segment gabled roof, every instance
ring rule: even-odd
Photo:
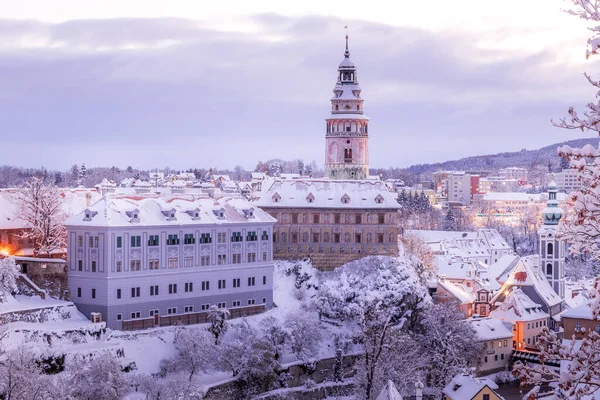
[[[550,315],[543,311],[541,305],[536,303],[532,300],[519,288],[514,287],[499,307],[490,313],[490,315],[501,319],[507,321],[515,322],[520,321],[530,321],[550,317]]]
[[[471,304],[475,301],[476,297],[472,289],[463,284],[459,284],[453,283],[449,281],[438,279],[438,285],[449,293],[461,303],[459,304]]]
[[[490,316],[486,317],[472,317],[464,320],[471,325],[476,332],[479,339],[483,341],[510,338],[514,337],[513,336],[512,328],[506,325],[512,326],[512,324],[507,324],[495,317]]]
[[[490,380],[485,378],[477,378],[466,375],[457,375],[452,380],[443,390],[443,394],[452,400],[471,400],[482,390],[487,386],[488,387],[493,390],[498,389],[498,386]],[[501,399],[504,399],[500,396]]]

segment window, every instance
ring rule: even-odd
[[[267,283],[267,277],[265,276],[263,276],[263,285],[266,285]]]
[[[193,292],[193,282],[186,282],[185,284],[184,291],[187,292]]]
[[[224,302],[219,302],[217,305],[218,308],[226,308],[226,303]]]
[[[507,341],[506,338],[503,342],[504,347],[507,347]]]
[[[226,256],[225,254],[221,254],[217,256],[217,264],[221,265],[226,264]]]
[[[184,259],[184,267],[192,267],[193,265],[193,256],[185,256]]]
[[[324,243],[328,243],[329,241],[329,233],[327,232],[326,231],[323,235],[323,241]]]
[[[291,213],[292,220],[292,224],[298,224],[298,214],[294,213],[292,215]]]
[[[118,248],[122,248],[122,236],[121,238],[120,236],[116,238],[116,247]]]
[[[149,259],[149,269],[152,270],[158,270],[159,268],[159,259]]]
[[[361,224],[362,222],[362,218],[361,214],[356,214],[355,217],[355,224]]]
[[[265,304],[266,304],[267,300],[266,298],[262,298],[262,303]]]
[[[202,281],[201,286],[201,290],[203,291],[207,290],[206,291],[210,290],[210,281]]]
[[[210,256],[201,256],[200,259],[201,266],[206,266],[210,265]]]
[[[209,309],[210,307],[210,305],[208,304],[205,304],[201,305],[201,310],[204,311]]]
[[[600,324],[596,324],[595,328],[595,332],[598,333],[600,333]]]
[[[140,297],[140,287],[132,287],[131,290],[131,298]]]
[[[249,241],[257,241],[258,239],[258,237],[255,231],[251,231],[247,232],[246,240]]]
[[[239,300],[237,301],[232,301],[232,307],[239,307],[241,306],[241,302]]]
[[[248,253],[247,256],[247,263],[256,262],[256,253]]]
[[[498,361],[498,356],[497,353],[494,357],[494,361]]]
[[[99,237],[94,237],[94,246],[95,248],[99,248]]]
[[[159,315],[159,310],[157,309],[153,310],[151,310],[150,309],[149,314],[151,317],[155,315]]]
[[[218,243],[226,243],[226,233],[222,232],[223,233],[218,233]]]
[[[291,233],[291,242],[293,243],[297,243],[298,241],[298,234],[296,233]]]
[[[531,324],[529,323],[528,322],[527,327],[528,330],[531,329]]]
[[[91,264],[91,268],[92,272],[96,272],[97,268],[97,263],[96,261],[92,261]]]
[[[179,245],[180,243],[179,238],[177,234],[170,234],[169,236],[168,234],[167,245]]]
[[[167,310],[167,314],[177,314],[177,308],[175,307],[171,307],[173,308],[168,308]]]
[[[242,237],[241,232],[232,232],[231,242],[240,242],[242,241]]]
[[[176,294],[177,292],[177,284],[169,284],[169,294]]]
[[[340,224],[341,218],[341,214],[337,213],[335,214],[334,215],[334,223],[336,224]]]
[[[78,271],[82,271],[83,267],[83,262],[82,260],[78,260]]]
[[[178,258],[176,257],[172,257],[168,258],[168,268],[178,268]]]
[[[255,277],[248,277],[248,286],[255,286]]]
[[[340,243],[340,241],[341,235],[338,233],[334,233],[334,242],[336,243]]]
[[[225,289],[226,287],[226,280],[224,279],[220,280],[218,280],[218,289]]]
[[[553,255],[553,243],[548,243],[547,246],[547,254],[549,255]]]
[[[504,360],[504,354],[501,354],[501,360]]]
[[[552,275],[552,264],[550,263],[548,263],[546,267],[546,274],[548,275]]]
[[[384,243],[384,234],[380,233],[379,235],[378,233],[378,243]]]
[[[131,260],[130,263],[130,270],[133,271],[140,271],[141,269],[141,260]]]
[[[319,224],[319,214],[313,214],[313,224]]]
[[[121,299],[121,290],[119,287],[116,292],[116,297],[117,299]]]
[[[502,346],[502,341],[498,341],[498,348],[501,348]]]
[[[206,233],[202,233],[204,234],[201,234],[199,239],[199,243],[204,244],[210,243],[212,242],[210,234]]]
[[[152,285],[154,286],[150,286],[150,296],[155,296],[159,295],[159,286],[157,285]]]
[[[83,247],[83,238],[82,236],[78,236],[77,240],[78,246],[79,247]]]
[[[131,315],[131,319],[133,319],[140,318],[141,316],[141,312],[137,311],[139,312],[132,312]]]
[[[122,314],[118,313],[120,314],[116,314],[116,319],[117,321],[121,321],[122,319]]]
[[[240,287],[241,286],[240,283],[240,278],[235,278],[231,281],[233,282],[233,287],[236,288]]]
[[[150,235],[149,238],[148,242],[148,246],[159,246],[159,236],[157,235]]]
[[[488,358],[486,355],[484,358],[484,362],[487,363],[488,362]]]
[[[494,349],[494,342],[492,342],[494,341],[490,342],[490,349]]]
[[[184,234],[184,244],[195,244],[195,239],[193,234]]]
[[[77,297],[81,297],[81,289],[79,286],[77,289]]]
[[[116,272],[121,272],[122,270],[122,261],[116,261]]]
[[[384,224],[385,222],[385,214],[378,214],[378,224]]]
[[[91,298],[94,299],[96,298],[96,290],[94,287],[91,292]]]
[[[483,394],[483,399],[481,400],[490,400],[490,395],[488,394]]]
[[[249,304],[247,305],[254,305],[255,303],[255,299],[249,299],[247,303]]]
[[[133,248],[137,247],[141,247],[141,236],[131,236],[130,240],[131,242],[131,247]]]
[[[361,243],[362,239],[362,235],[360,234],[356,234],[355,237],[355,242],[357,243]]]
[[[314,243],[318,243],[319,241],[319,234],[317,233],[313,233],[313,235],[312,242]]]
[[[94,247],[94,241],[92,236],[90,236],[89,239],[89,247],[92,248]]]
[[[184,310],[185,313],[189,313],[193,312],[193,306],[186,306],[185,305]]]
[[[263,231],[262,234],[261,239],[264,240],[268,240],[269,238],[269,236],[267,232],[265,231]]]
[[[575,330],[576,332],[580,332],[582,328],[581,329],[581,324],[582,323],[578,322],[576,324]]]
[[[241,263],[241,254],[237,253],[233,253],[235,254],[232,254],[232,263],[235,264]]]
[[[263,252],[262,260],[265,261],[269,260],[268,259],[268,257],[267,252]]]

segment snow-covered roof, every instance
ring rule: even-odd
[[[594,319],[592,313],[591,309],[589,304],[583,304],[573,308],[565,311],[561,313],[561,318],[570,318],[579,319],[592,320]]]
[[[255,203],[258,207],[280,207],[287,208],[291,207],[310,208],[341,208],[354,209],[358,208],[367,209],[400,209],[395,193],[388,191],[386,185],[380,181],[350,180],[344,181],[301,179],[293,180],[275,180],[271,186]]]
[[[563,301],[557,293],[553,289],[545,276],[542,272],[539,265],[539,256],[530,256],[520,258],[513,269],[499,278],[499,282],[504,282],[502,290],[497,293],[492,300],[492,303],[496,302],[499,298],[503,298],[507,295],[506,291],[514,286],[524,287],[527,286],[533,287],[543,302],[549,307],[559,304]]]
[[[376,400],[402,400],[402,396],[401,396],[393,382],[389,379],[388,381],[377,397]]]
[[[505,282],[500,278],[504,276],[507,278],[509,273],[520,260],[520,257],[514,254],[505,254],[498,259],[498,261],[490,265],[488,269],[488,273],[491,278]]]
[[[521,321],[531,321],[550,317],[550,315],[543,311],[541,305],[536,303],[532,300],[519,288],[513,288],[500,306],[490,313],[490,315],[506,321],[514,322]]]
[[[447,280],[439,280],[438,285],[445,290],[455,297],[461,304],[471,304],[475,301],[476,297],[471,288],[470,288],[463,284],[455,283],[451,282]]]
[[[217,224],[255,222],[260,223],[273,223],[277,221],[268,214],[244,199],[227,196],[216,199],[197,194],[163,195],[151,194],[139,195],[122,195],[107,195],[84,211],[68,219],[64,225],[72,226],[166,226]],[[219,210],[223,210],[223,217],[220,216]],[[90,218],[86,218],[86,213],[90,214]]]
[[[461,374],[453,378],[450,382],[443,390],[443,394],[451,400],[467,400],[472,399],[483,389],[487,386],[488,387],[493,390],[498,389],[498,386],[490,380],[486,378],[477,378]]]
[[[435,260],[438,270],[438,276],[456,280],[459,279],[473,279],[477,276],[478,264],[470,260],[466,260],[461,257],[451,256],[453,257],[445,256],[436,256]]]
[[[485,341],[509,338],[513,337],[512,329],[509,325],[513,324],[507,324],[498,318],[491,316],[486,317],[472,317],[464,320],[472,326],[480,340]]]
[[[18,229],[27,228],[27,223],[18,218],[19,212],[19,208],[15,197],[20,189],[0,189],[0,230],[9,229]],[[85,209],[89,196],[91,202],[97,201],[102,196],[94,189],[70,189],[58,188],[62,202],[61,207],[63,212],[66,216],[70,216],[80,212]]]

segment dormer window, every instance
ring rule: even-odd
[[[349,204],[350,202],[350,198],[346,193],[341,199],[342,204]]]
[[[86,209],[84,212],[84,221],[91,221],[91,219],[98,213],[95,211],[91,211],[93,210]]]
[[[273,202],[276,203],[280,202],[281,198],[281,196],[279,196],[276,192],[272,197]]]
[[[254,217],[253,212],[254,209],[252,208],[248,209],[244,209],[242,210],[246,218],[252,218]]]
[[[310,192],[306,199],[308,203],[313,203],[315,199],[314,195],[311,193]]]
[[[126,212],[127,216],[131,218],[130,222],[134,222],[135,223],[139,222],[139,210],[135,209],[134,210],[128,211]]]
[[[172,210],[168,210],[162,211],[163,215],[165,215],[166,218],[167,216],[167,221],[175,221],[176,219],[175,213],[176,213],[175,209],[170,209]]]
[[[224,209],[222,208],[220,209],[213,210],[213,212],[217,218],[222,219],[224,218]]]
[[[378,204],[382,204],[384,200],[383,196],[379,195],[375,198],[375,202]]]

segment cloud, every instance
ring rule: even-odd
[[[225,168],[240,164],[250,168],[259,160],[274,158],[302,158],[322,164],[324,157],[324,124],[339,61],[343,58],[343,21],[323,16],[289,17],[273,14],[253,16],[254,31],[241,33],[210,28],[202,22],[175,18],[80,20],[54,24],[31,21],[0,21],[0,43],[11,43],[0,47],[0,118],[3,138],[15,146],[0,147],[2,163],[32,166],[43,164],[51,168],[65,168],[74,163],[148,167],[168,165],[174,168],[201,167],[212,163]],[[478,41],[464,32],[448,31],[437,32],[353,20],[349,49],[358,67],[366,111],[371,118],[371,165],[376,166],[397,166],[544,145],[570,136],[551,127],[548,119],[561,115],[568,105],[583,103],[593,93],[575,66],[556,64],[557,50],[551,43],[528,53],[482,48]],[[427,149],[414,151],[425,142]]]

